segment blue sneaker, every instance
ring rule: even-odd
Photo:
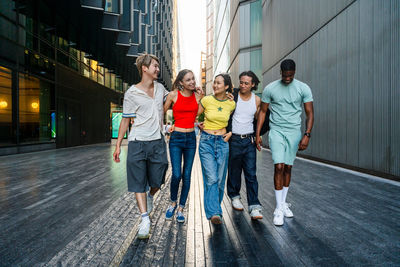
[[[178,206],[172,207],[174,206],[169,206],[166,212],[166,216],[165,214],[166,220],[172,220],[172,218],[177,207]]]
[[[177,221],[177,222],[182,223],[184,223],[185,219],[184,214],[183,216],[183,212],[179,211],[177,213],[177,219],[176,217]]]

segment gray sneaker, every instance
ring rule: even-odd
[[[149,238],[150,234],[150,226],[151,224],[149,219],[142,219],[142,220],[139,226],[138,235],[138,239],[145,239]]]
[[[255,209],[257,208],[253,209],[252,210],[250,213],[251,219],[254,220],[262,219],[263,217],[263,216],[260,211],[260,209]]]
[[[146,198],[147,202],[146,200],[147,204],[147,213],[150,214],[153,208],[153,198],[150,198],[149,195],[151,193],[147,193],[149,194],[146,194],[147,200]]]
[[[232,206],[234,209],[239,211],[243,211],[244,208],[240,200],[240,198],[235,198],[231,200]]]

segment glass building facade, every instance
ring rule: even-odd
[[[160,58],[162,75],[159,80],[168,88],[172,77],[172,53],[166,44],[172,43],[172,34],[164,31],[170,26],[172,19],[170,3],[157,1],[117,1],[113,0],[97,1],[102,4],[96,10],[91,6],[85,6],[86,2],[96,3],[96,1],[52,1],[42,0],[24,1],[2,0],[0,4],[0,155],[109,141],[112,136],[113,122],[112,114],[120,108],[124,91],[140,79],[134,63],[138,55],[145,52],[154,53]],[[112,28],[113,24],[108,16],[118,15],[117,30]],[[120,35],[129,32],[128,45],[125,47]],[[133,10],[139,19],[138,24],[133,25]],[[137,48],[136,53],[131,52],[132,45]],[[134,39],[135,33],[140,33],[139,39]]]
[[[262,11],[261,0],[240,1],[220,0],[212,0],[207,2],[207,75],[207,91],[211,93],[211,86],[213,77],[218,74],[224,72],[228,72],[231,76],[235,87],[238,87],[238,77],[241,72],[247,70],[252,70],[259,78],[262,82]],[[263,88],[259,87],[257,93],[261,93]]]

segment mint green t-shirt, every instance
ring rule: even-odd
[[[313,101],[312,93],[310,87],[306,84],[295,79],[288,85],[286,85],[279,80],[272,82],[265,87],[262,96],[262,102],[269,103],[270,115],[270,128],[273,129],[292,130],[290,129],[296,130],[301,128],[301,116],[303,103],[305,103]]]

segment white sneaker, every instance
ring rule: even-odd
[[[150,214],[153,208],[153,198],[151,198],[150,199],[149,194],[150,193],[146,194],[147,198],[147,213]]]
[[[289,207],[291,207],[291,204],[289,203],[284,203],[283,206],[283,212],[284,216],[289,218],[294,216],[292,211],[291,211]]]
[[[139,226],[138,235],[138,239],[145,239],[149,238],[150,234],[150,219],[148,218],[146,219],[142,219],[142,220]]]
[[[263,217],[260,211],[260,209],[255,209],[257,208],[253,209],[252,210],[250,213],[251,219],[253,220],[262,219]]]
[[[232,200],[232,206],[234,209],[239,211],[243,211],[244,208],[240,200],[240,198],[235,198],[233,199]]]
[[[273,222],[276,226],[280,226],[283,225],[284,221],[284,217],[283,212],[281,209],[275,209],[274,214]]]

